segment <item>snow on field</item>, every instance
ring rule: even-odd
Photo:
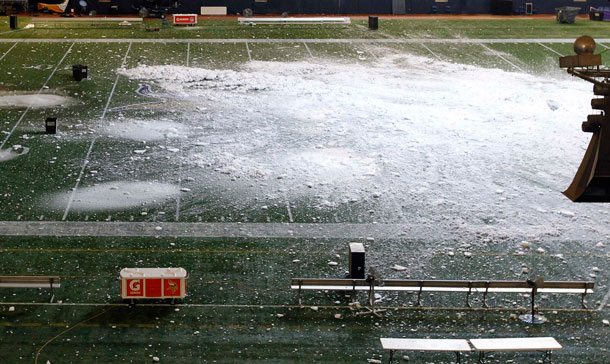
[[[381,59],[373,64],[250,62],[240,71],[203,69],[178,66],[142,66],[119,70],[124,76],[150,84],[153,90],[193,104],[178,117],[187,125],[179,131],[188,133],[187,163],[198,183],[232,187],[230,199],[255,202],[261,199],[303,200],[320,209],[361,201],[374,205],[380,219],[395,222],[458,224],[468,223],[492,225],[510,230],[517,226],[540,225],[549,232],[578,228],[596,235],[609,233],[607,209],[604,205],[574,204],[559,193],[568,186],[580,162],[590,135],[580,132],[580,123],[590,111],[591,85],[558,72],[548,75],[534,75],[448,63],[404,54]]]
[[[101,183],[100,184],[78,189],[74,196],[71,209],[75,211],[92,211],[133,208],[162,202],[179,194],[179,189],[176,185],[164,183],[152,182],[124,182],[119,181],[115,182]],[[54,194],[52,204],[58,207],[66,207],[71,196],[71,192],[67,193]]]
[[[0,107],[22,107],[41,108],[73,104],[74,102],[73,98],[51,94],[18,94],[14,95],[0,95]]]
[[[20,145],[13,145],[13,147],[12,148],[4,149],[0,149],[0,162],[3,162],[11,160],[28,153],[30,149],[28,147],[24,147]]]
[[[163,140],[171,138],[179,138],[186,135],[187,129],[185,125],[169,120],[144,120],[132,119],[126,120],[122,120],[110,122],[99,127],[99,131],[107,135],[115,137],[147,142]]]

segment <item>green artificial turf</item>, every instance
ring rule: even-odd
[[[466,309],[464,294],[430,294],[422,296],[425,308],[416,308],[416,294],[387,293],[379,305],[389,309],[381,317],[357,316],[348,308],[349,298],[332,292],[307,292],[302,295],[304,307],[298,305],[296,293],[289,288],[291,277],[344,277],[348,265],[347,244],[356,240],[366,245],[368,266],[374,266],[384,278],[435,279],[500,279],[521,280],[542,275],[557,280],[596,280],[595,293],[587,297],[588,307],[596,309],[608,291],[608,249],[588,241],[562,241],[550,238],[534,242],[545,254],[519,248],[520,241],[477,236],[473,241],[398,238],[392,239],[217,238],[63,237],[31,236],[0,236],[0,275],[59,275],[63,286],[55,291],[57,304],[47,305],[48,290],[0,288],[0,350],[6,363],[36,362],[41,363],[146,363],[159,356],[161,363],[207,362],[226,363],[365,363],[369,359],[387,360],[378,337],[478,338],[482,337],[555,336],[565,347],[553,355],[558,363],[609,363],[610,327],[603,325],[609,310],[580,310],[580,296],[541,295],[537,301],[548,322],[542,325],[526,325],[515,316],[528,309],[529,298],[521,295],[491,295],[487,301],[494,309],[481,310],[481,296],[472,296],[473,309]],[[96,28],[87,26],[9,31],[7,18],[0,18],[0,38],[68,38],[62,43],[30,43],[0,42],[0,92],[54,93],[73,97],[75,103],[50,109],[0,108],[0,142],[9,135],[4,149],[18,144],[30,147],[28,154],[0,164],[0,221],[61,221],[68,206],[51,206],[49,199],[55,193],[117,180],[151,180],[190,188],[189,193],[158,203],[126,209],[95,211],[71,211],[64,217],[69,221],[324,223],[402,223],[415,214],[409,202],[397,195],[395,212],[380,211],[376,201],[344,201],[326,209],[316,209],[312,197],[288,201],[280,196],[266,196],[255,203],[240,202],[224,179],[216,186],[197,183],[201,170],[183,163],[182,156],[196,149],[188,143],[175,143],[180,152],[163,159],[135,155],[134,150],[145,148],[164,156],[166,142],[139,142],[98,135],[97,128],[112,128],[114,118],[180,117],[181,103],[141,108],[130,106],[152,100],[136,93],[140,82],[116,75],[124,60],[127,69],[141,65],[175,65],[217,69],[245,70],[251,61],[311,62],[324,61],[371,65],[387,56],[405,53],[468,65],[541,75],[564,73],[557,66],[558,54],[572,54],[572,44],[536,43],[402,43],[395,38],[560,38],[573,39],[583,34],[606,38],[609,24],[578,19],[575,25],[564,25],[548,19],[522,20],[381,20],[379,32],[368,31],[364,20],[356,20],[349,26],[238,26],[236,20],[203,20],[194,28],[164,27],[159,21],[147,20],[145,26]],[[189,271],[188,296],[176,305],[154,301],[129,306],[120,299],[118,273],[123,267],[181,266]],[[398,353],[410,356],[410,363],[450,363],[454,353]],[[489,362],[537,362],[541,353],[503,353],[496,353]],[[168,39],[157,43],[71,43],[71,38]],[[325,39],[394,39],[393,43],[332,42],[306,43],[295,39]],[[197,43],[197,39],[268,39],[288,39],[280,43],[233,42]],[[71,77],[73,63],[89,65],[89,80],[77,84]],[[44,135],[44,119],[57,115],[61,133],[57,136]],[[395,263],[409,268],[402,273],[391,269]],[[159,32],[145,32],[145,27],[161,27]],[[476,354],[469,354],[465,361],[475,362]],[[367,296],[362,292],[357,298],[363,304]],[[602,270],[591,276],[593,266]],[[29,20],[20,18],[21,27]]]

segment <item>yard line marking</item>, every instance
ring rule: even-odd
[[[303,42],[304,45],[309,54],[312,59],[315,58],[312,53],[306,42]]]
[[[500,58],[510,65],[514,68],[521,72],[525,72],[523,69],[516,65],[512,62],[500,54],[500,53],[493,49],[489,47],[485,44],[484,43],[480,43],[481,47],[482,47],[488,50],[494,54],[496,56]]]
[[[17,122],[13,127],[2,143],[0,145],[0,150],[2,149],[8,140],[17,128],[24,118],[25,116],[31,108],[31,102],[21,115]],[[60,66],[63,61],[71,50],[74,44],[73,42],[69,48],[59,62],[48,78],[46,80],[43,85],[39,90],[36,95],[39,95],[53,76],[56,72]]]
[[[178,174],[178,187],[179,191],[176,200],[176,207],[175,222],[179,221],[180,212],[181,194],[182,193],[181,188],[182,165],[182,161],[180,161],[179,169]]]
[[[252,62],[251,52],[250,51],[249,47],[248,42],[245,42],[245,45],[247,50],[249,61]]]
[[[609,290],[602,300],[598,308],[598,311],[602,311],[602,310],[606,305],[607,304],[609,299],[610,299],[610,290]]]
[[[3,57],[0,57],[0,62],[14,47],[15,49],[15,46],[19,43],[16,43],[1,56]]]
[[[175,39],[106,39],[102,38],[96,39],[87,38],[81,39],[29,39],[19,39],[18,42],[23,43],[134,43],[165,43],[169,41],[177,43],[229,43],[233,44],[242,43],[298,43],[302,42],[313,43],[366,43],[370,44],[381,43],[408,43],[415,44],[424,42],[429,43],[444,43],[457,44],[480,43],[506,43],[529,44],[541,43],[562,44],[573,44],[574,38],[530,38],[526,39],[506,38],[487,38],[483,39],[469,38],[401,38],[368,39],[356,38],[351,39],[347,38],[338,39],[334,38],[314,39],[269,39],[265,38],[261,39],[199,39],[195,38]],[[0,42],[9,43],[13,43],[17,40],[13,38],[0,38]],[[610,38],[596,39],[596,42],[610,43]]]
[[[287,201],[286,204],[287,209],[289,218],[289,222],[291,223],[295,222],[294,221],[289,201]]]
[[[610,49],[609,47],[601,43],[597,43],[596,41],[596,44],[598,44],[607,49]]]
[[[69,200],[61,220],[66,221],[69,211],[74,200],[75,195],[80,183],[86,167],[89,162],[90,155],[97,139],[96,135],[92,140],[84,160],[78,176],[76,182],[75,186],[72,191],[70,195]],[[117,75],[110,94],[100,119],[104,119],[106,114],[120,76],[118,73]],[[128,48],[122,61],[121,67],[124,67],[125,63],[131,47],[132,43],[129,43]]]
[[[427,46],[422,42],[421,45],[422,46],[430,53],[434,56],[440,61],[442,62],[444,61],[439,55],[434,52]]]
[[[138,303],[137,307],[157,307],[216,308],[252,308],[256,309],[281,308],[308,308],[317,307],[320,309],[334,310],[339,309],[351,309],[350,305],[309,305],[287,304],[212,304],[164,303]],[[389,306],[385,307],[377,306],[381,309],[387,309],[401,311],[462,311],[505,312],[520,312],[524,309],[520,307],[488,307],[490,308],[476,307],[468,308],[456,306],[427,306],[423,307],[415,306]],[[67,307],[71,306],[82,307],[130,307],[129,303],[122,303],[100,302],[101,303],[89,302],[80,303],[72,302],[54,303],[42,302],[0,302],[0,306],[62,306]],[[538,309],[539,312],[546,312],[589,313],[593,310],[588,309],[551,308],[547,309]],[[84,325],[80,322],[78,325],[84,327],[99,327],[99,324]],[[87,320],[88,321],[106,312],[105,311]]]
[[[190,42],[187,42],[187,52],[186,67],[189,67],[190,51]]]
[[[61,220],[65,221],[69,212],[69,211],[74,200],[75,195],[81,180],[85,169],[89,162],[89,158],[94,145],[97,138],[97,136],[93,138],[86,155],[79,173],[78,177],[77,177],[75,186],[72,191],[70,195],[69,200]]]
[[[148,237],[152,236],[226,238],[284,238],[289,239],[323,237],[327,238],[364,239],[368,238],[387,239],[430,240],[431,226],[420,224],[326,223],[250,223],[226,222],[222,223],[204,222],[111,222],[55,221],[0,221],[0,236],[95,236]],[[582,239],[583,231],[578,229],[567,230],[557,227],[550,232],[546,226],[522,226],[514,226],[514,231],[519,231],[519,237],[530,238],[543,235],[547,240],[568,239]],[[434,232],[436,240],[453,238],[457,232],[464,237],[468,235],[476,236],[483,233],[489,234],[490,237],[503,236],[504,231],[485,225],[473,225],[468,227],[456,227]],[[161,227],[161,231],[156,230],[157,225]]]
[[[120,75],[118,73],[112,88],[111,93],[108,99],[102,115],[100,119],[104,119],[106,114],[112,97],[119,79]],[[128,48],[124,57],[122,61],[121,67],[124,67],[126,62],[127,57],[130,51],[131,45],[132,47],[132,42],[130,42]]]
[[[536,42],[537,44],[554,53],[562,57],[564,56],[564,55],[549,47],[540,42]]]

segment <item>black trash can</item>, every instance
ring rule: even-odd
[[[17,15],[10,15],[10,29],[17,29],[18,27]]]
[[[349,278],[354,279],[365,279],[365,251],[363,243],[349,243]]]
[[[57,126],[57,118],[53,117],[48,117],[45,122],[46,132],[46,134],[56,134]]]
[[[602,11],[591,8],[589,12],[589,18],[590,20],[599,21],[603,21],[603,13]]]
[[[73,71],[73,77],[75,81],[79,81],[79,82],[88,77],[88,70],[87,66],[79,65],[73,65],[72,69]]]
[[[378,28],[378,17],[376,16],[369,16],[369,29],[372,30],[377,30]]]

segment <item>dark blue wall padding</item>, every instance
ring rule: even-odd
[[[249,8],[256,14],[280,14],[284,12],[291,14],[392,14],[392,0],[268,0],[265,4],[254,0],[178,0],[180,6],[172,13],[195,13],[199,14],[201,6],[226,6],[229,14],[242,13],[244,9]],[[406,14],[431,14],[435,6],[437,14],[444,14],[448,10],[453,14],[490,14],[492,0],[450,0],[446,2],[437,2],[433,0],[405,0]],[[539,14],[554,14],[557,7],[568,6],[581,7],[581,13],[588,13],[589,7],[610,7],[608,0],[588,0],[584,2],[578,2],[571,0],[513,0],[513,12],[516,13],[520,6],[525,7],[525,3],[532,3],[535,12]],[[111,0],[111,2],[100,2],[96,0],[86,0],[88,4],[87,11],[95,10],[102,14],[108,14],[112,5],[118,6],[119,13],[126,14],[135,14],[144,0]],[[71,0],[69,7],[79,9],[78,0]],[[43,2],[61,2],[61,0],[46,0]],[[161,0],[165,2],[173,2],[173,0]],[[37,2],[31,1],[34,7]]]

